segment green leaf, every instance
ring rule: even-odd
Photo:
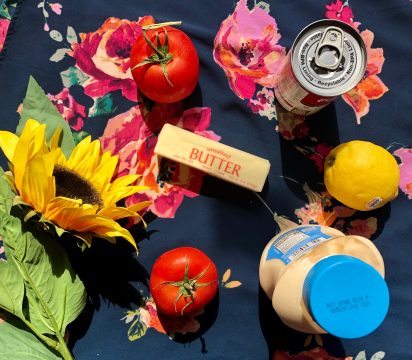
[[[63,41],[63,37],[61,33],[59,31],[55,30],[51,30],[49,34],[50,37],[54,40],[58,42],[62,42]]]
[[[15,132],[20,135],[28,118],[36,119],[38,122],[46,124],[46,138],[49,142],[57,127],[62,128],[61,147],[63,152],[68,159],[75,146],[73,137],[69,126],[61,115],[46,95],[43,90],[31,75],[29,82],[25,98],[23,101],[23,109],[20,121]]]
[[[8,182],[5,176],[4,172],[2,168],[0,168],[0,211],[9,214],[15,195],[12,191]]]
[[[60,48],[55,51],[55,52],[50,58],[49,60],[54,62],[58,62],[61,61],[70,49],[66,48]]]
[[[75,31],[72,26],[68,26],[67,30],[67,34],[66,38],[70,45],[71,44],[79,42]]]
[[[86,82],[86,81],[90,78],[79,69],[75,67],[69,67],[67,70],[60,73],[61,77],[64,87],[69,88],[74,85],[81,85]]]
[[[104,96],[104,97],[99,98],[95,98],[93,106],[89,109],[88,115],[89,117],[93,117],[103,115],[108,115],[113,113],[116,109],[113,102],[112,95],[109,93]]]
[[[134,341],[139,339],[146,334],[147,330],[147,326],[144,322],[140,320],[140,314],[137,319],[133,321],[131,325],[128,330],[128,337],[129,341]]]
[[[9,312],[15,315],[20,318],[24,318],[23,311],[24,287],[24,282],[16,268],[8,261],[0,261],[0,307]]]
[[[4,3],[0,5],[0,17],[7,18],[5,19],[11,20],[11,17],[8,9],[5,3]]]
[[[263,10],[268,13],[270,13],[270,5],[267,3],[263,1],[258,1],[260,2],[256,3],[255,7],[258,8],[262,9]]]
[[[0,324],[0,360],[56,360],[62,359],[45,346],[31,333],[27,331],[23,323],[17,320],[9,320]]]
[[[85,138],[90,135],[90,134],[85,131],[80,131],[78,132],[73,132],[73,136],[74,138],[75,144],[77,144],[83,140]]]
[[[29,229],[29,224],[23,223],[15,217],[0,213],[0,233],[3,237],[3,242],[7,258],[7,262],[14,266],[24,281],[26,299],[24,312],[33,329],[39,334],[57,335],[63,337],[68,324],[75,320],[84,308],[86,296],[84,285],[72,269],[66,253],[53,237],[45,232],[39,232],[33,229]]]

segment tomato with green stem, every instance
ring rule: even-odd
[[[150,24],[142,27],[142,35],[138,37],[132,47],[130,57],[130,66],[133,77],[140,92],[153,101],[161,103],[172,103],[180,101],[189,96],[194,90],[197,84],[199,76],[199,60],[196,49],[188,36],[182,31],[166,24],[178,24],[181,22],[171,22],[173,23],[155,24]]]
[[[158,312],[170,316],[180,316],[190,314],[198,311],[203,308],[213,299],[216,294],[218,286],[218,276],[216,267],[212,260],[203,252],[193,247],[179,247],[166,252],[159,257],[154,263],[150,277],[150,291],[155,302]]]

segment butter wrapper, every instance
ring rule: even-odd
[[[213,176],[240,186],[258,192],[262,190],[270,169],[270,164],[268,160],[259,157],[237,149],[206,138],[170,124],[165,124],[160,132],[154,152],[159,156],[196,169]]]

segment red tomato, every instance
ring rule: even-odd
[[[199,60],[195,47],[189,38],[183,31],[169,26],[166,26],[161,28],[148,30],[144,31],[147,37],[155,47],[157,47],[164,57],[164,65],[158,60],[161,59],[149,45],[143,34],[138,37],[131,49],[130,62],[133,77],[136,82],[138,89],[146,96],[154,101],[162,103],[172,103],[177,102],[185,98],[191,94],[195,88],[199,77]],[[147,64],[135,67],[143,62]],[[159,43],[156,37],[156,32],[159,37]],[[149,59],[156,60],[150,63]]]
[[[189,314],[197,311],[201,309],[213,299],[216,294],[218,286],[218,278],[216,266],[213,262],[204,252],[192,247],[178,247],[163,254],[155,261],[150,278],[150,290],[159,312],[171,316],[179,316]]]

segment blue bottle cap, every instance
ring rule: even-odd
[[[350,339],[362,337],[374,331],[383,321],[387,313],[389,305],[389,292],[386,283],[381,274],[368,264],[354,257],[345,255],[333,255],[320,261],[312,267],[305,279],[303,293],[304,302],[316,323],[327,332],[337,337]]]

